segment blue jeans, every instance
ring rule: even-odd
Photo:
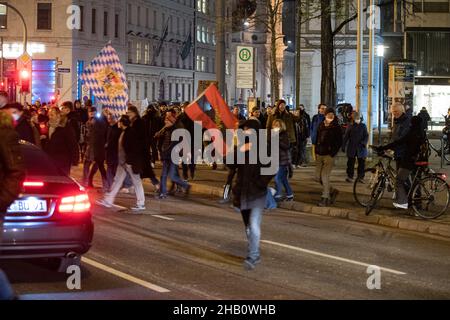
[[[293,192],[290,185],[288,180],[289,168],[288,166],[280,166],[277,174],[275,178],[276,190],[277,192],[275,196],[276,199],[280,199],[282,196],[282,188],[284,187],[286,194],[287,197],[291,197],[293,196]]]
[[[278,208],[277,207],[277,203],[271,191],[271,188],[268,188],[266,198],[266,202],[265,209],[269,209],[269,210]]]
[[[261,226],[263,210],[259,208],[254,208],[250,210],[241,210],[242,217],[245,225],[248,242],[248,252],[247,259],[254,262],[260,258],[260,246],[261,230]]]
[[[163,160],[163,164],[161,176],[160,186],[161,194],[166,195],[167,195],[167,178],[169,177],[173,183],[174,183],[180,186],[185,189],[190,185],[181,179],[179,175],[178,166],[174,164],[171,160]]]

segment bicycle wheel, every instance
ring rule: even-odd
[[[380,177],[377,181],[373,189],[372,190],[371,199],[366,207],[365,213],[367,217],[376,206],[377,203],[381,198],[384,192],[386,179],[385,177]]]
[[[416,184],[412,192],[411,203],[416,214],[424,219],[436,219],[445,213],[448,208],[450,200],[450,190],[446,182],[442,179],[436,176],[431,176],[423,179]]]
[[[365,170],[365,176],[362,181],[358,179],[355,182],[353,188],[353,193],[355,201],[362,207],[367,207],[369,203],[372,199],[372,193],[377,182],[378,182],[379,176],[378,170],[375,168],[370,168]],[[381,198],[383,194],[381,194],[380,197]]]

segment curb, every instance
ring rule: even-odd
[[[445,237],[450,239],[450,225],[445,225],[430,221],[423,220],[419,220],[412,218],[393,217],[382,215],[373,215],[367,216],[363,213],[359,213],[352,210],[339,208],[325,208],[314,206],[306,203],[291,201],[293,202],[283,202],[279,204],[279,208],[296,212],[306,213],[343,219],[393,228],[406,231],[410,231],[422,233],[430,235]],[[219,198],[222,197],[222,188],[206,186],[206,185],[195,183],[191,183],[192,188],[192,192],[205,195]]]

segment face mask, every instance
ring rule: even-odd
[[[12,116],[14,120],[14,121],[18,121],[20,119],[20,115],[18,114],[13,114]]]
[[[361,120],[355,120],[356,125],[357,124],[360,124],[361,122]]]

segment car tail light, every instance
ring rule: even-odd
[[[61,213],[83,213],[88,212],[91,206],[88,195],[86,194],[79,194],[81,195],[76,195],[62,198],[59,205],[58,210]]]
[[[40,188],[44,186],[44,182],[36,181],[27,181],[23,182],[23,187],[38,188]]]

